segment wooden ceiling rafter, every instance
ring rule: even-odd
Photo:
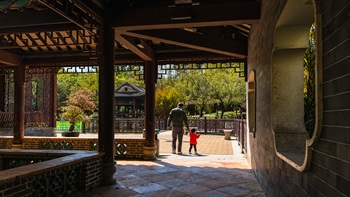
[[[253,24],[258,22],[260,18],[260,1],[233,1],[231,2],[213,4],[202,4],[194,6],[166,7],[158,8],[160,7],[126,9],[120,10],[116,13],[114,18],[111,23],[114,28],[119,32],[122,33],[126,31],[139,30],[170,29],[171,28],[198,27],[219,26],[237,24]],[[174,16],[178,13],[180,14],[183,12],[184,17],[187,14],[191,19],[178,20],[174,20]],[[216,14],[209,14],[214,13]]]
[[[162,43],[175,45],[187,48],[225,55],[231,57],[245,58],[247,55],[247,38],[249,33],[250,25],[245,24],[253,24],[258,22],[260,18],[260,1],[225,1],[217,3],[199,3],[195,5],[177,6],[177,5],[159,8],[160,7],[143,7],[124,9],[117,12],[114,19],[111,23],[118,34],[143,39],[150,40],[154,43]],[[237,29],[233,32],[227,38],[211,36],[201,32],[202,28],[215,27],[218,31],[223,26],[228,26],[230,30]],[[238,41],[238,35],[234,36],[237,32],[246,39]],[[221,37],[227,33],[221,30]],[[142,53],[134,52],[137,54],[142,56]]]
[[[246,44],[233,40],[225,39],[198,34],[178,29],[159,29],[157,30],[142,30],[129,32],[125,32],[126,35],[149,40],[157,40],[166,43],[193,49],[215,53],[221,54],[234,57],[242,58],[246,57],[247,53],[247,49]]]
[[[39,10],[41,11],[30,9],[25,9],[20,12],[15,12],[15,11],[3,14],[0,14],[0,34],[19,33],[30,33],[42,31],[46,31],[65,30],[75,28],[77,30],[78,26],[69,21],[65,18],[55,13],[48,9],[44,10]]]
[[[82,29],[86,30],[88,32],[92,35],[96,35],[96,29],[102,26],[103,22],[102,11],[96,6],[88,6],[87,4],[92,5],[90,0],[85,0],[85,4],[84,2],[79,0],[75,1],[67,0],[38,0],[39,2],[58,14],[65,18],[69,21],[73,23]]]
[[[153,61],[171,59],[178,61],[185,61],[189,59],[194,62],[205,61],[206,57],[219,61],[229,57],[245,58],[247,54],[247,38],[251,24],[257,23],[260,18],[260,1],[246,0],[240,0],[232,1],[224,0],[217,3],[213,1],[204,1],[197,5],[184,6],[178,5],[171,7],[165,6],[164,1],[158,0],[162,5],[155,3],[137,7],[130,7],[126,9],[113,12],[115,18],[111,22],[112,26],[116,31],[116,49],[115,60],[116,64],[122,64],[129,61],[140,63],[144,61]],[[95,0],[38,0],[48,7],[42,10],[26,9],[21,12],[14,11],[0,15],[0,22],[7,20],[0,28],[0,50],[7,50],[21,55],[25,63],[29,65],[40,64],[44,66],[55,62],[59,65],[67,65],[78,62],[87,63],[96,62],[96,43],[97,30],[104,22],[104,17],[113,13],[102,12],[100,7]],[[244,39],[235,39],[229,36],[231,32],[225,32],[225,25],[244,35]],[[177,20],[175,15],[189,14],[190,18],[183,20]],[[16,21],[9,21],[7,16],[14,16]],[[184,28],[194,29],[196,33],[185,31]],[[120,48],[121,44],[128,49]],[[216,29],[211,31],[208,27]]]
[[[15,54],[7,52],[7,51],[0,50],[0,64],[2,64],[8,66],[17,66],[22,65],[22,57],[19,56]]]
[[[74,24],[70,23],[64,23],[62,24],[46,25],[42,25],[23,27],[19,27],[1,28],[0,26],[0,34],[6,34],[13,33],[15,34],[20,33],[24,33],[43,32],[54,32],[72,30],[76,30],[81,29]]]
[[[57,50],[57,47],[65,48],[69,47],[74,49],[87,50],[91,50],[89,46],[91,45],[96,46],[94,35],[86,34],[79,31],[86,31],[84,30],[69,30],[71,31],[51,32],[47,32],[25,33],[21,34],[21,33],[5,35],[0,35],[0,49],[13,49],[20,48],[27,51],[27,48],[33,48],[36,50],[46,50],[42,48],[47,48],[47,50]]]
[[[145,61],[154,61],[154,51],[143,41],[137,38],[136,39],[132,37],[124,35],[121,35],[117,33],[115,36],[119,43],[130,50],[141,58]]]

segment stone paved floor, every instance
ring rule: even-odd
[[[229,140],[224,140],[224,136],[220,135],[207,135],[201,134],[200,138],[197,139],[198,144],[197,145],[197,149],[199,153],[211,155],[232,155],[233,153],[232,146],[232,142]],[[170,131],[169,131],[158,134],[158,138],[160,142],[160,153],[170,154],[172,149],[171,146],[172,142],[171,135]],[[189,147],[189,137],[188,135],[184,135],[183,139],[182,152],[184,153],[188,153]]]
[[[254,176],[253,173],[242,154],[236,140],[224,140],[224,136],[202,135],[198,140],[198,149],[199,155],[188,154],[188,144],[188,137],[184,135],[183,155],[175,155],[170,153],[171,149],[171,137],[170,132],[159,133],[160,147],[160,157],[155,161],[117,161],[117,170],[114,176],[117,180],[117,184],[98,188],[84,196],[101,197],[112,197],[116,196],[125,197],[140,197],[144,196],[149,197],[153,196],[160,197],[184,197],[188,196],[213,197],[236,196],[265,196]]]

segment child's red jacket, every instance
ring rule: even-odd
[[[200,134],[190,132],[190,144],[197,144],[197,140],[200,136]]]

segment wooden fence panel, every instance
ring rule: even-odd
[[[235,122],[234,124],[235,119],[218,119],[196,118],[189,118],[189,127],[197,127],[199,133],[222,134],[223,134],[223,130],[235,130]],[[144,128],[144,118],[115,118],[115,133],[132,132],[142,132]],[[85,126],[85,132],[97,132],[98,124],[98,119],[91,119],[90,123]],[[155,121],[156,129],[163,130],[167,130],[167,118],[156,118],[156,123]]]

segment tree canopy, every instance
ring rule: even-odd
[[[246,98],[245,93],[245,83],[244,78],[239,77],[234,71],[233,69],[210,69],[206,70],[189,70],[179,71],[170,77],[161,80],[161,83],[157,87],[157,91],[163,90],[166,87],[172,87],[183,95],[180,100],[188,104],[196,105],[199,110],[199,115],[203,116],[204,111],[211,113],[209,105],[218,106],[216,107],[222,111],[221,116],[222,118],[226,109],[232,109],[232,108],[245,106],[245,102]],[[175,106],[176,102],[174,102]]]
[[[235,73],[233,69],[207,69],[205,70],[191,70],[171,71],[162,79],[157,80],[156,86],[155,111],[156,116],[167,116],[170,110],[176,106],[179,101],[183,102],[187,105],[191,105],[196,106],[196,111],[202,117],[204,112],[209,113],[218,109],[222,110],[221,118],[227,109],[231,109],[245,106],[245,81]],[[86,89],[92,92],[92,100],[98,107],[98,73],[91,73],[85,74],[64,74],[58,75],[58,108],[64,107],[70,95],[75,93],[82,89]],[[139,80],[137,76],[132,72],[120,72],[115,74],[115,88],[125,82],[128,82],[144,89],[145,85],[143,80]]]
[[[73,123],[75,122],[82,121],[89,115],[93,113],[96,107],[95,103],[92,101],[93,95],[93,94],[90,90],[86,89],[81,89],[69,95],[67,103],[67,105],[63,107],[64,114],[63,112],[62,117],[62,119],[67,120],[68,120]]]

